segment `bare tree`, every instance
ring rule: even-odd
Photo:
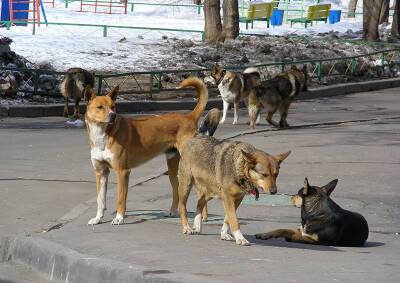
[[[386,0],[363,0],[363,34],[364,38],[370,41],[374,41],[379,40],[379,30],[378,30],[380,15],[383,3]]]
[[[388,25],[389,23],[389,8],[390,0],[383,0],[383,3],[381,9],[380,15],[379,24],[384,24]]]
[[[400,24],[399,20],[400,14],[400,0],[395,0],[394,3],[394,11],[392,24],[391,31],[391,35],[395,37],[400,37]]]
[[[350,0],[348,6],[348,15],[349,19],[351,17],[355,17],[355,15],[357,4],[358,1],[356,0]]]
[[[223,5],[223,34],[225,38],[232,39],[236,38],[239,34],[239,15],[238,0],[224,0]]]
[[[217,42],[217,41],[221,40],[222,26],[221,22],[220,9],[220,0],[205,0],[204,2],[205,24],[205,29],[204,27],[205,34],[205,38],[206,42],[211,43]]]

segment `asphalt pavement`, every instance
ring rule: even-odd
[[[1,248],[9,253],[14,261],[39,270],[43,280],[59,280],[71,282],[130,281],[125,279],[134,274],[140,274],[136,282],[210,282],[214,281],[237,282],[400,282],[400,193],[399,189],[400,157],[400,115],[399,88],[380,91],[294,102],[287,119],[293,128],[285,130],[274,130],[263,121],[254,131],[249,131],[245,110],[241,111],[238,125],[232,125],[232,113],[215,134],[221,138],[233,137],[237,140],[248,142],[274,155],[292,149],[292,153],[282,165],[278,181],[278,196],[263,196],[258,203],[250,197],[237,209],[244,235],[253,244],[249,247],[238,246],[233,242],[220,241],[219,236],[223,209],[220,200],[213,200],[209,203],[210,221],[205,223],[202,235],[191,236],[182,234],[179,219],[165,217],[171,202],[171,191],[167,176],[162,173],[166,170],[165,157],[161,156],[132,171],[128,196],[127,215],[124,225],[112,226],[110,222],[114,216],[116,203],[115,176],[111,173],[110,188],[107,196],[108,206],[103,224],[92,227],[86,224],[96,211],[94,175],[89,158],[89,147],[85,129],[66,128],[64,118],[7,118],[0,121],[0,236],[6,239]],[[311,184],[323,185],[336,178],[340,180],[331,197],[342,207],[363,214],[369,223],[370,233],[366,246],[361,248],[330,247],[288,243],[281,239],[263,241],[254,239],[253,234],[279,228],[295,228],[299,226],[300,210],[289,205],[288,195],[293,194],[301,187],[307,175]],[[0,278],[13,279],[13,272],[3,273],[5,263],[0,264]],[[40,252],[41,246],[52,259],[34,253],[34,245]],[[192,191],[188,211],[194,211],[195,195]],[[61,252],[70,264],[55,259]],[[34,261],[43,258],[47,264],[39,265]]]

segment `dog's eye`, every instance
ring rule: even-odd
[[[268,174],[262,174],[263,177],[266,178],[268,177]]]
[[[99,105],[101,106],[96,107],[99,109],[103,109],[103,106]]]

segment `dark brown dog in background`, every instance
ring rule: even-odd
[[[300,91],[307,91],[307,70],[305,65],[302,69],[299,69],[295,66],[291,66],[293,67],[289,70],[276,76],[272,79],[262,82],[260,86],[256,87],[253,92],[249,96],[248,108],[250,120],[250,127],[254,130],[256,122],[258,122],[261,110],[265,109],[267,113],[266,119],[269,124],[275,127],[285,128],[289,127],[287,120],[288,113],[292,100],[298,95]],[[279,110],[280,114],[280,123],[275,122],[272,118],[274,113]]]
[[[85,87],[87,86],[94,87],[94,78],[93,74],[81,68],[71,68],[67,70],[67,74],[60,86],[61,92],[65,100],[65,104],[63,114],[64,117],[68,117],[69,113],[68,109],[68,105],[69,99],[73,99],[75,103],[74,112],[74,118],[79,118],[80,115],[79,110],[79,103],[84,94]]]

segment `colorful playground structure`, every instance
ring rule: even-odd
[[[2,26],[5,25],[9,29],[14,25],[22,26],[26,26],[30,23],[32,23],[33,31],[33,35],[35,32],[35,26],[40,27],[41,19],[41,15],[42,13],[45,23],[47,23],[46,12],[45,14],[44,3],[52,5],[54,8],[54,0],[47,0],[45,3],[41,0],[2,0],[1,5],[1,13],[0,17]]]
[[[127,14],[127,9],[128,1],[126,0],[80,0],[80,8],[79,12],[91,12],[95,13],[112,14]]]

